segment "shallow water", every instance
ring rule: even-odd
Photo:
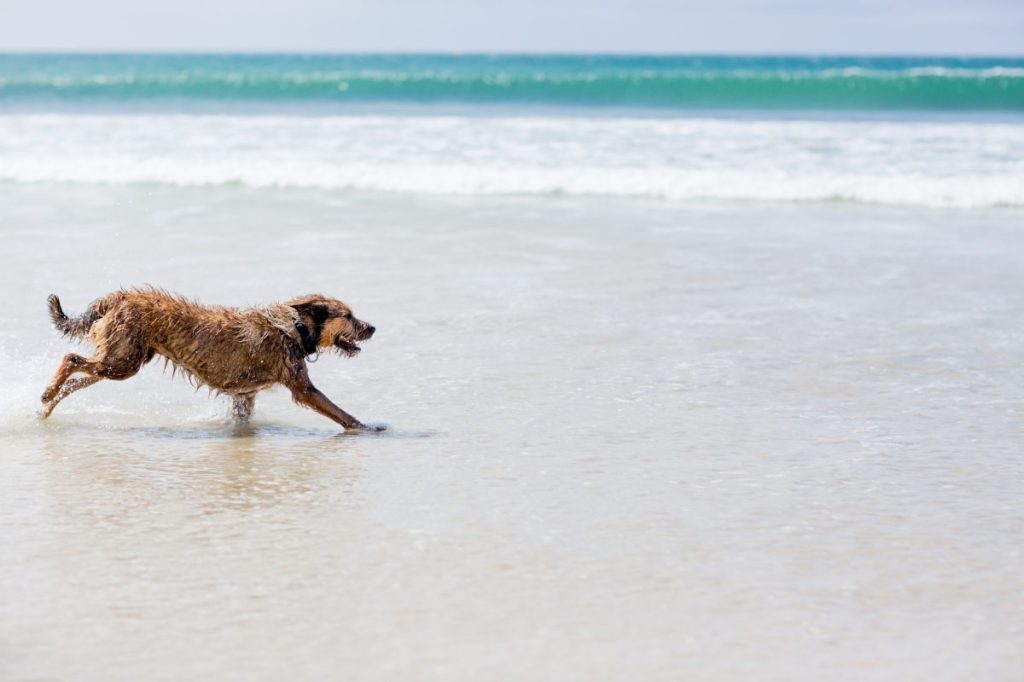
[[[1024,512],[1020,506],[1024,319],[1021,212],[1015,210],[915,211],[835,204],[692,204],[550,197],[432,198],[307,190],[0,184],[2,322],[0,338],[0,677],[7,679],[509,679],[1010,680],[1024,668]],[[154,364],[126,383],[105,382],[68,398],[44,424],[33,417],[38,394],[69,344],[48,328],[44,298],[55,290],[71,313],[112,288],[148,282],[218,304],[258,304],[316,290],[339,296],[380,330],[356,360],[324,356],[311,369],[314,381],[346,410],[390,427],[380,435],[347,435],[278,392],[260,398],[252,426],[232,426],[226,399],[208,399]]]

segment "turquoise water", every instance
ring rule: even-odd
[[[1024,111],[1024,58],[878,57],[394,55],[36,55],[0,54],[0,106],[90,103],[152,103],[226,102],[277,104],[404,104],[437,103],[604,107],[624,106],[670,110],[736,109],[757,110]]]
[[[1024,59],[802,57],[381,55],[121,55],[0,55],[0,183],[279,187],[411,194],[616,196],[681,201],[844,201],[929,207],[1024,207]]]

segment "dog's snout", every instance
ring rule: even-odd
[[[367,340],[372,337],[376,330],[376,328],[372,325],[367,325],[366,330],[365,328],[364,335]]]

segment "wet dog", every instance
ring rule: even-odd
[[[296,403],[315,410],[347,429],[367,429],[360,421],[334,404],[312,384],[307,372],[306,359],[325,350],[334,350],[351,357],[361,351],[357,343],[372,338],[376,328],[354,317],[349,307],[341,301],[321,295],[310,295],[260,308],[241,309],[200,304],[155,288],[116,291],[93,302],[82,315],[70,319],[64,312],[56,294],[49,297],[50,315],[56,327],[66,336],[88,340],[97,350],[89,359],[73,352],[66,355],[42,397],[44,419],[68,395],[105,379],[123,380],[135,375],[142,366],[158,355],[184,373],[196,387],[204,386],[233,398],[232,412],[237,419],[245,421],[252,412],[257,392],[279,383],[289,388]]]

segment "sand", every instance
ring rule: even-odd
[[[0,679],[349,679],[921,680],[1012,679],[1024,666],[1024,513],[1020,504],[1024,317],[1020,211],[893,209],[845,204],[733,205],[554,197],[437,198],[309,190],[0,184],[0,292]],[[226,399],[210,399],[154,365],[126,383],[107,382],[70,397],[45,424],[32,415],[39,393],[69,344],[48,327],[44,298],[56,291],[71,312],[112,288],[152,283],[213,303],[253,305],[318,290],[342,298],[379,330],[356,360],[324,357],[310,370],[315,382],[347,411],[390,427],[383,435],[347,436],[279,391],[260,398],[251,427],[232,426]]]

